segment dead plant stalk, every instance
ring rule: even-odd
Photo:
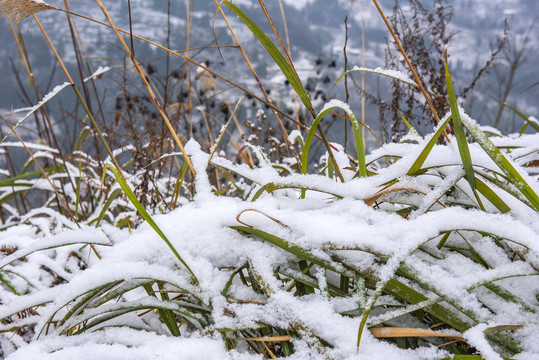
[[[103,4],[101,0],[95,0],[120,41],[126,53],[131,59],[134,66],[149,93],[152,100],[166,124],[183,156],[188,165],[193,176],[197,175],[196,174],[195,170],[177,134],[169,120],[163,108],[159,102],[153,90],[147,80],[142,69],[134,57],[133,54],[123,39],[118,29]]]

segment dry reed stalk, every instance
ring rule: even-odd
[[[361,85],[362,89],[361,98],[361,122],[363,125],[362,130],[362,134],[363,140],[365,143],[365,91],[364,93],[365,85],[365,72],[361,72]],[[362,3],[362,0],[358,0],[360,16],[361,27],[362,51],[362,67],[365,67],[365,32],[364,15]]]
[[[144,73],[137,61],[135,60],[131,51],[123,39],[118,29],[103,4],[101,0],[96,0],[96,1],[121,43],[126,53],[133,61],[133,63],[144,85],[148,91],[151,98],[168,128],[176,144],[184,156],[184,159],[187,163],[193,176],[196,176],[196,172],[174,128],[170,122],[163,108],[159,102],[153,90],[148,82]]]
[[[218,7],[218,9],[235,41],[238,46],[243,57],[261,90],[261,91],[265,98],[268,103],[273,103],[269,97],[269,96],[253,66],[243,48],[231,26],[225,14],[217,1],[218,0],[214,0],[214,1]],[[286,153],[289,154],[289,150],[292,150],[294,156],[300,167],[301,165],[300,160],[298,155],[291,143],[288,137],[288,134],[277,111],[272,108],[272,111],[277,121],[283,135],[284,140],[287,144]],[[240,132],[242,132],[240,127]]]
[[[27,151],[32,158],[34,162],[38,167],[45,178],[53,190],[57,197],[61,202],[71,218],[80,229],[80,226],[76,218],[72,213],[69,208],[66,202],[60,195],[54,184],[51,180],[46,173],[43,168],[34,156],[31,150],[27,147],[25,143],[22,139],[13,128],[12,128],[7,120],[0,116],[0,117],[12,132],[18,139],[23,146]]]
[[[282,19],[285,32],[285,36],[287,45],[288,53],[291,54],[291,43],[290,41],[288,27],[283,5],[282,0],[278,0]],[[293,99],[296,117],[296,119],[299,123],[300,118],[299,115],[299,108],[297,96],[295,92],[292,92]],[[298,130],[300,130],[299,126],[298,125]]]
[[[79,101],[83,107],[85,112],[90,120],[111,159],[114,165],[119,171],[121,176],[123,177],[123,172],[122,174],[121,168],[113,154],[98,126],[93,115],[89,109],[87,105],[80,92],[76,86],[69,72],[65,66],[63,61],[56,49],[47,33],[38,19],[35,13],[32,16],[45,38],[49,46],[53,52],[60,65],[72,87]]]
[[[280,45],[285,58],[296,77],[300,83],[303,88],[301,81],[288,52],[283,42],[265,5],[263,0],[259,0],[259,3]],[[329,157],[334,164],[338,164],[337,163],[332,150],[332,147],[328,141],[322,126],[318,126],[320,137],[324,144],[328,153]],[[338,166],[335,166],[335,171],[341,182],[345,182],[344,178]],[[317,116],[314,109],[315,108],[310,108],[309,110],[314,120]],[[282,127],[282,124],[279,125]]]

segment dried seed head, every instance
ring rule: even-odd
[[[53,6],[47,4],[39,0],[4,0],[0,2],[0,16],[6,16],[11,17],[18,23],[19,23],[26,18],[44,10],[60,10]]]

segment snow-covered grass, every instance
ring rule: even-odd
[[[151,227],[144,223],[135,230],[120,229],[112,214],[97,229],[93,225],[101,212],[100,206],[79,227],[50,208],[37,209],[21,219],[14,216],[3,224],[1,271],[4,286],[0,316],[3,320],[2,348],[7,356],[11,349],[22,347],[12,357],[67,358],[76,352],[98,353],[109,349],[112,358],[123,358],[132,347],[149,358],[172,357],[176,349],[205,358],[257,358],[252,353],[294,354],[293,358],[356,358],[357,331],[363,316],[367,325],[361,336],[359,352],[372,359],[403,358],[426,359],[445,358],[453,351],[467,351],[467,342],[488,359],[492,353],[526,359],[538,354],[534,333],[538,319],[539,216],[536,209],[520,194],[478,144],[469,144],[476,174],[511,210],[503,214],[482,195],[482,210],[466,180],[456,145],[434,145],[419,173],[407,176],[407,172],[429,140],[428,136],[417,144],[389,144],[366,156],[371,176],[338,182],[323,174],[281,173],[274,164],[251,169],[218,155],[211,162],[242,177],[245,196],[216,196],[206,173],[209,157],[193,139],[186,146],[197,172],[194,200],[166,214],[152,217],[194,273],[190,274]],[[529,184],[537,193],[537,176],[526,174],[526,165],[538,159],[538,134],[515,137],[496,137],[491,140],[502,149]],[[368,328],[385,327],[389,337],[393,326],[409,328],[395,345],[373,337]],[[134,215],[134,206],[116,197],[107,212],[116,207]],[[171,351],[150,352],[155,341]],[[460,334],[463,339],[450,345],[445,337]],[[416,338],[411,329],[432,331]],[[351,164],[340,164],[343,173],[350,172]],[[178,335],[186,339],[176,343],[170,335]],[[305,199],[301,199],[301,189],[307,189]]]
[[[17,176],[8,169],[0,169],[0,344],[3,357],[11,359],[179,359],[250,359],[271,358],[312,359],[532,359],[539,356],[539,193],[539,133],[506,135],[493,131],[490,138],[457,104],[455,95],[449,90],[452,109],[429,135],[422,137],[413,129],[399,142],[386,144],[366,155],[359,122],[346,103],[335,99],[316,111],[292,66],[268,38],[260,38],[315,120],[308,128],[287,133],[282,142],[296,142],[288,157],[271,157],[276,150],[250,144],[238,149],[221,142],[234,113],[211,146],[203,146],[203,138],[189,140],[181,153],[170,152],[154,160],[172,159],[171,169],[152,171],[151,194],[134,191],[147,180],[145,169],[132,170],[128,147],[109,152],[109,159],[99,160],[83,150],[89,128],[85,128],[72,153],[60,156],[59,150],[38,144],[25,144],[31,155]],[[329,143],[323,132],[315,139],[316,130],[330,111],[344,111],[354,130],[355,155],[346,154],[342,145]],[[315,141],[325,142],[327,153],[315,162],[309,149]],[[409,80],[403,75],[381,69],[355,68],[359,71],[369,71]],[[4,155],[20,144],[3,142]],[[34,166],[41,161],[58,163],[36,170]],[[36,205],[23,214],[18,202]],[[452,123],[456,136],[443,133]],[[259,34],[245,14],[241,18]],[[236,14],[240,10],[225,2]]]

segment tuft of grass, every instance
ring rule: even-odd
[[[337,352],[321,330],[296,313],[309,299],[331,304],[342,304],[333,314],[356,321],[358,350],[366,328],[375,337],[401,348],[438,347],[451,353],[452,359],[479,358],[465,336],[466,331],[491,320],[488,315],[507,308],[536,320],[539,310],[518,288],[504,288],[502,280],[510,279],[535,286],[532,278],[538,275],[532,240],[475,222],[461,224],[441,218],[449,214],[492,221],[509,220],[529,229],[519,214],[538,214],[539,202],[531,164],[538,159],[536,146],[517,138],[492,139],[460,108],[446,58],[445,75],[449,113],[440,120],[392,25],[377,6],[434,114],[438,122],[431,135],[422,138],[415,132],[415,142],[387,144],[367,155],[359,121],[346,103],[332,100],[317,114],[262,1],[260,5],[280,43],[281,49],[237,6],[228,1],[221,2],[244,22],[281,70],[314,120],[308,128],[274,104],[266,91],[263,98],[195,60],[190,48],[184,54],[117,28],[102,2],[97,0],[109,24],[68,12],[114,30],[150,98],[145,101],[156,106],[155,127],[174,138],[161,137],[133,146],[112,150],[108,141],[124,129],[116,124],[103,135],[87,98],[88,87],[79,90],[35,14],[42,10],[61,10],[29,0],[0,2],[3,15],[12,16],[19,22],[32,15],[62,67],[77,100],[92,126],[83,128],[71,153],[20,141],[27,149],[39,148],[37,155],[30,152],[20,173],[0,169],[0,232],[30,227],[40,246],[0,244],[0,286],[10,292],[9,307],[1,308],[1,332],[11,332],[21,343],[31,333],[42,339],[50,334],[76,336],[118,325],[156,332],[166,328],[171,336],[221,336],[226,348],[270,358],[293,356],[298,343],[317,358],[334,359]],[[243,210],[234,215],[239,224],[220,223],[219,233],[272,252],[272,263],[261,263],[256,255],[229,248],[239,256],[233,262],[224,256],[218,267],[203,261],[188,264],[154,217],[195,200],[198,183],[208,187],[217,201],[224,196],[241,200]],[[290,210],[298,218],[284,219],[279,204],[273,213],[263,211],[264,204],[282,201],[315,214],[333,216],[325,211],[328,206],[356,207],[373,218],[357,219],[355,225],[380,220],[408,225],[416,243],[395,243],[395,249],[371,243],[360,234],[341,233],[337,225],[318,242],[304,240],[314,221]],[[268,124],[267,134],[258,134],[259,145],[246,136],[238,140],[233,131],[243,132],[240,124],[242,96],[233,107],[223,100],[223,112],[212,110],[209,102],[223,98],[199,96],[193,89],[198,78],[207,75],[232,86],[273,111],[277,120],[288,119],[301,130],[291,142],[285,130],[279,139]],[[133,39],[144,41],[200,69],[202,76],[185,69],[187,96],[174,105],[166,95],[160,99],[159,84],[169,84],[170,76],[161,82],[135,57]],[[145,221],[166,245],[171,254],[153,253],[117,264],[99,254],[122,248],[115,244],[116,233],[127,235]],[[343,110],[343,118],[352,123],[356,154],[339,154],[340,162],[348,160],[352,166],[339,165],[320,123],[333,110]],[[525,324],[502,324],[482,331],[486,340],[502,357],[512,357],[524,351],[518,332]],[[146,108],[124,85],[123,98],[117,105],[117,120]],[[193,117],[200,115],[198,139],[203,150],[189,158],[177,128],[194,135]],[[318,130],[329,155],[313,173],[312,145]],[[459,153],[439,141],[452,121]],[[50,263],[62,260],[50,248],[65,256],[65,263],[51,269],[31,259],[38,253]],[[429,276],[433,270],[457,278],[453,289]],[[477,280],[460,277],[454,262],[478,270]],[[246,212],[271,220],[271,228],[241,219]],[[174,109],[189,122],[182,129],[167,112]],[[435,230],[422,228],[422,218],[441,221]],[[96,239],[76,239],[91,227],[96,227]],[[237,317],[252,308],[257,310],[248,323]],[[3,140],[1,144],[5,155],[19,144]],[[297,142],[294,159],[281,149]],[[35,285],[24,274],[27,270],[41,275]],[[164,85],[163,93],[172,94],[185,88]],[[57,241],[51,234],[68,233],[70,241]],[[203,273],[215,275],[216,283],[204,284]],[[138,157],[143,150],[151,161],[142,165]],[[91,148],[92,132],[103,142]],[[106,149],[110,159],[99,158],[100,146]],[[196,174],[191,162],[208,168]],[[355,172],[345,183],[342,171]],[[45,198],[41,203],[31,197],[37,192]],[[245,122],[248,131],[258,131],[252,123]],[[129,47],[120,34],[130,34]],[[411,132],[413,127],[396,108]],[[531,119],[521,115],[528,125],[535,126]],[[226,16],[217,2],[216,13]],[[223,316],[231,326],[221,327]],[[61,166],[48,162],[58,157]],[[516,266],[509,273],[507,263]],[[139,187],[153,192],[132,190]],[[244,50],[236,39],[237,49]],[[140,200],[151,195],[151,201]]]

